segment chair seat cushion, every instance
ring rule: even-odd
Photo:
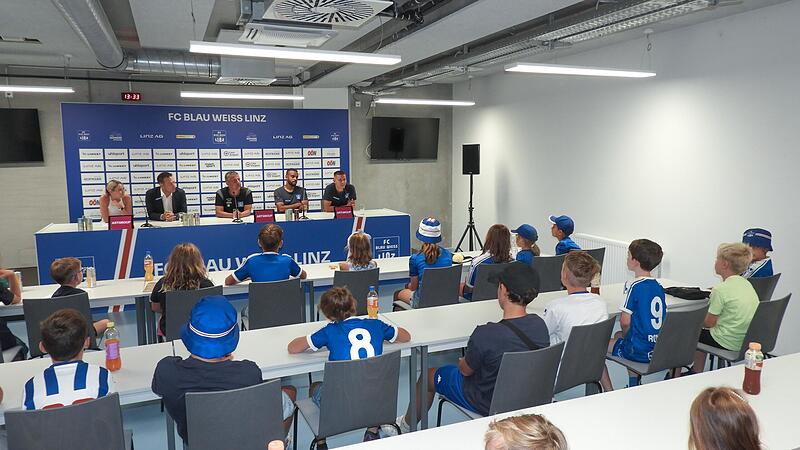
[[[448,403],[455,407],[458,411],[472,420],[484,417],[478,413],[472,411],[463,407],[451,400],[444,396],[440,394],[442,398]]]
[[[649,363],[643,363],[634,361],[624,358],[612,355],[613,354],[607,353],[606,358],[624,366],[629,369],[636,373],[641,375],[645,375],[649,374]]]
[[[740,353],[738,352],[720,348],[701,343],[698,343],[697,349],[706,353],[710,354],[728,361],[735,362],[739,360]]]
[[[2,361],[5,362],[10,362],[14,360],[14,359],[22,349],[22,347],[20,346],[15,346],[8,349],[2,351]]]
[[[323,436],[318,436],[320,419],[320,408],[315,404],[311,398],[305,398],[307,399],[298,400],[294,403],[308,424],[315,437],[325,437]]]

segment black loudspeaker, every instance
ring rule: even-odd
[[[403,152],[404,148],[404,139],[405,129],[401,128],[390,128],[389,150],[392,152],[397,152],[395,153]]]
[[[462,171],[464,175],[473,174],[480,174],[480,144],[463,144],[462,149],[463,153],[462,158]]]

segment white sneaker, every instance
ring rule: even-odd
[[[396,427],[390,424],[386,424],[380,426],[381,437],[390,437],[398,435],[398,432]],[[398,416],[395,423],[402,433],[405,434],[411,432],[410,427],[405,420],[405,416]]]

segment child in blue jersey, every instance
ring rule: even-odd
[[[622,331],[616,333],[609,343],[609,352],[616,356],[643,363],[649,363],[662,325],[667,311],[664,289],[656,279],[651,277],[651,271],[660,264],[663,256],[662,248],[655,242],[645,239],[638,239],[630,243],[628,251],[627,268],[635,273],[636,279],[625,285],[626,300],[621,307],[620,323]],[[601,381],[604,390],[608,391],[614,389],[606,368]],[[640,380],[636,373],[629,371],[629,386],[637,386]]]
[[[283,231],[277,224],[267,224],[259,231],[258,243],[263,252],[249,255],[234,272],[225,279],[225,285],[233,285],[249,279],[254,282],[269,282],[286,280],[290,278],[298,278],[305,279],[308,274],[288,255],[277,253],[283,245]],[[248,310],[246,306],[242,311],[242,321],[245,327],[248,328]]]
[[[296,338],[288,344],[288,352],[294,354],[308,350],[317,351],[324,347],[328,348],[330,361],[362,359],[381,355],[383,350],[383,341],[393,342],[408,342],[412,338],[405,328],[390,325],[380,320],[356,317],[356,300],[346,287],[333,287],[322,295],[319,307],[324,316],[331,322],[311,335]],[[319,407],[322,396],[323,383],[314,383],[310,388],[310,396]],[[367,430],[364,440],[378,439],[378,428],[374,427]],[[324,440],[317,442],[317,449],[327,448]]]
[[[767,253],[773,250],[771,243],[771,234],[768,230],[760,228],[752,228],[745,231],[743,235],[742,242],[750,246],[753,256],[752,262],[747,269],[742,275],[745,278],[753,278],[768,277],[773,275],[773,268],[771,260]]]
[[[548,220],[553,224],[551,228],[551,235],[559,240],[555,248],[555,252],[556,256],[568,253],[574,250],[581,250],[580,246],[569,237],[574,231],[574,222],[570,217],[565,215],[557,216],[551,215]]]
[[[402,290],[395,292],[394,310],[406,310],[416,305],[420,297],[424,272],[428,268],[451,267],[453,256],[450,251],[437,244],[442,241],[441,224],[436,218],[428,217],[420,222],[416,236],[422,244],[420,251],[409,258],[409,281]]]
[[[83,362],[84,349],[89,345],[89,325],[84,317],[75,309],[62,309],[54,313],[41,323],[41,340],[38,348],[44,353],[49,353],[53,364],[42,372],[27,381],[24,388],[23,401],[23,408],[28,410],[45,409],[79,404],[105,396],[115,391],[113,381],[109,371],[103,367]]]
[[[347,253],[348,257],[347,261],[338,263],[339,270],[346,271],[352,271],[369,270],[377,267],[377,263],[372,259],[371,242],[369,235],[361,231],[355,231],[348,239]]]
[[[483,264],[501,264],[513,261],[510,252],[510,231],[504,224],[495,224],[490,227],[486,235],[481,255],[473,259],[465,282],[461,283],[460,288],[460,295],[467,300],[471,300],[477,273],[477,268]]]
[[[534,227],[528,224],[522,224],[516,229],[512,230],[512,232],[517,234],[516,239],[516,243],[519,250],[515,258],[518,261],[529,265],[533,264],[534,257],[540,255],[540,250],[536,242],[538,239],[538,232]]]

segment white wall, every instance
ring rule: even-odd
[[[454,111],[453,144],[453,233],[462,230],[465,224],[468,181],[461,173],[461,142],[482,143],[482,174],[476,177],[476,221],[482,234],[493,223],[532,223],[540,231],[540,245],[549,252],[555,243],[549,232],[548,214],[571,214],[577,231],[625,240],[648,236],[663,245],[666,255],[664,276],[707,287],[718,281],[712,269],[717,244],[741,239],[742,230],[756,225],[774,232],[774,267],[784,275],[775,294],[800,293],[800,260],[791,259],[800,250],[799,217],[796,198],[800,190],[798,140],[800,121],[798,88],[800,27],[800,0],[651,36],[654,43],[652,67],[659,75],[654,79],[630,80],[553,77],[500,74],[473,80],[472,91],[480,105],[474,108],[459,108]],[[639,68],[645,41],[638,39],[559,59],[558,63],[633,68]],[[800,298],[791,300],[778,345],[778,352],[800,351]],[[454,98],[470,97],[465,83],[455,87]]]

